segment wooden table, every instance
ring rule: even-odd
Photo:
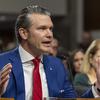
[[[100,100],[100,98],[78,98],[75,100]]]
[[[0,100],[14,100],[14,98],[0,98]]]
[[[42,100],[100,100],[100,98],[51,98],[47,99],[49,98],[45,98]]]

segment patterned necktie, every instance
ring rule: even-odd
[[[36,58],[32,60],[34,65],[33,76],[33,90],[32,97],[33,99],[31,100],[42,100],[42,86],[39,72],[39,67],[40,59],[36,57]]]

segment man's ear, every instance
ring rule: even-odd
[[[22,39],[26,40],[28,38],[28,34],[27,30],[23,28],[19,28],[19,33]]]

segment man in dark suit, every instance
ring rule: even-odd
[[[49,11],[46,10],[46,9],[39,6],[33,5],[32,5],[23,9],[17,19],[15,29],[16,33],[19,43],[18,48],[17,46],[14,50],[1,54],[0,57],[0,75],[1,73],[0,80],[0,93],[1,97],[15,98],[15,100],[33,100],[32,97],[34,98],[33,93],[37,91],[33,91],[35,87],[33,87],[34,85],[32,81],[32,77],[33,71],[35,66],[32,61],[35,57],[38,57],[40,59],[39,70],[40,77],[41,81],[42,93],[42,98],[46,97],[50,97],[69,98],[75,98],[77,97],[75,92],[70,82],[69,82],[67,73],[64,68],[64,66],[61,61],[57,58],[50,56],[46,55],[42,55],[47,52],[49,52],[51,46],[51,42],[53,38],[53,31],[52,33],[53,24],[51,20]],[[93,97],[92,91],[90,90],[89,92],[85,94],[85,97]],[[37,100],[42,100],[41,98]],[[39,90],[38,93],[40,92]]]

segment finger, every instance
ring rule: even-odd
[[[11,70],[12,69],[9,69],[3,73],[2,72],[1,79],[2,80],[3,79],[10,74]]]
[[[0,70],[0,74],[2,75],[3,73],[12,68],[12,65],[9,63],[7,64],[3,67],[4,68]]]
[[[7,76],[2,80],[0,82],[0,87],[1,87],[6,83],[9,78],[9,75]]]

